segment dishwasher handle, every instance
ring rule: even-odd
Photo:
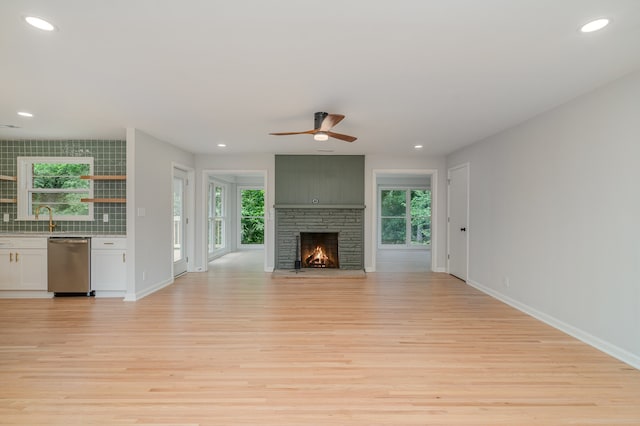
[[[88,243],[89,239],[77,238],[50,238],[49,241],[50,244],[84,244]]]

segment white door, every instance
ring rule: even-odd
[[[448,269],[449,273],[465,281],[467,280],[468,268],[468,239],[469,231],[468,227],[469,193],[469,166],[467,164],[449,169],[448,179],[448,198],[449,202],[448,221]]]
[[[186,249],[187,223],[188,219],[185,215],[187,202],[186,199],[187,192],[186,188],[188,183],[187,173],[180,169],[174,168],[173,187],[173,220],[172,224],[173,228],[173,275],[177,276],[186,272],[188,259]]]

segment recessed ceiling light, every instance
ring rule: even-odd
[[[423,145],[416,145],[415,144],[414,149],[422,149],[423,147]]]
[[[47,21],[41,18],[33,16],[25,16],[24,18],[27,23],[34,27],[44,31],[53,31],[57,28],[54,25]]]
[[[594,32],[602,29],[609,24],[610,20],[605,18],[601,18],[589,22],[583,25],[580,29],[581,32],[586,33]]]
[[[218,143],[217,146],[221,148],[223,148],[227,146],[226,144],[222,143]]]
[[[20,111],[16,113],[23,117],[33,117],[33,114],[25,111]]]

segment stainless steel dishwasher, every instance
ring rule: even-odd
[[[48,266],[48,291],[57,294],[81,294],[92,295],[91,285],[90,260],[90,238],[62,237],[49,237],[48,242],[47,260]]]

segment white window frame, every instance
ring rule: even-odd
[[[242,244],[242,190],[264,190],[264,186],[248,185],[245,186],[238,186],[237,189],[237,230],[238,246],[245,249],[254,248],[258,249],[260,248],[264,248],[264,234],[263,237],[263,244]],[[265,211],[266,199],[263,205],[263,223],[265,227],[264,233],[266,234],[266,224]]]
[[[31,197],[31,192],[58,192],[63,193],[72,191],[53,191],[55,190],[44,191],[32,187],[33,178],[32,173],[34,163],[86,164],[89,164],[90,168],[89,174],[93,176],[94,164],[94,157],[17,157],[18,174],[17,209],[17,220],[36,220],[35,215],[30,213],[33,211]],[[94,221],[94,208],[93,203],[88,203],[88,214],[75,216],[67,215],[61,216],[56,214],[55,209],[53,211],[53,219],[57,221]],[[93,180],[89,180],[88,198],[93,198],[94,194],[94,189]],[[39,221],[49,221],[48,211],[47,214],[43,214],[39,215]]]
[[[227,219],[228,185],[215,180],[209,180],[207,215],[207,250],[209,256],[213,255],[227,249],[229,242],[228,236],[226,231],[227,227]],[[221,215],[217,216],[215,210],[215,188],[219,186],[222,190],[222,208]],[[215,222],[218,218],[221,222],[222,236],[223,241],[221,247],[216,247],[215,239]],[[213,247],[213,251],[208,250],[209,247]],[[209,229],[212,229],[212,234],[209,234]],[[212,211],[212,215],[208,214]],[[214,226],[210,226],[212,222]]]
[[[378,213],[377,218],[378,233],[377,240],[378,249],[400,249],[423,250],[427,250],[431,248],[433,241],[433,233],[432,235],[430,244],[424,245],[412,245],[410,240],[411,232],[411,224],[410,197],[411,190],[431,191],[432,200],[431,201],[433,205],[433,192],[431,187],[425,186],[400,186],[387,185],[378,187],[377,208]],[[409,208],[405,208],[405,244],[383,244],[381,240],[382,238],[382,191],[386,190],[405,191],[406,201]],[[432,213],[431,222],[431,228],[433,231],[433,215]]]

